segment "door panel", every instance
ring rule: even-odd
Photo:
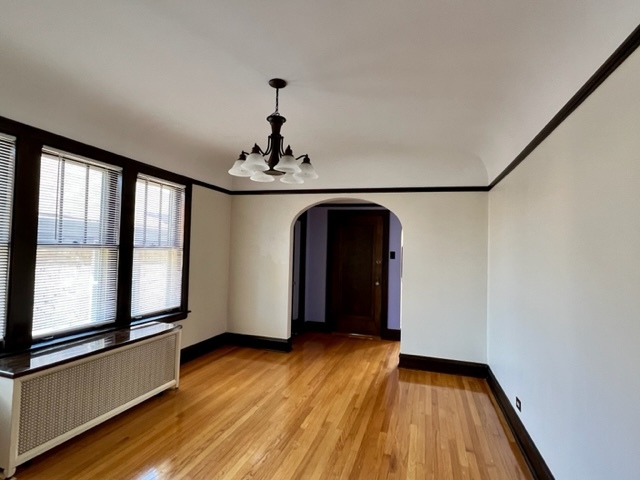
[[[328,321],[337,332],[380,335],[383,295],[386,291],[385,246],[385,219],[388,223],[388,211],[329,211],[328,269],[328,306]]]

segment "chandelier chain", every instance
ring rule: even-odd
[[[279,115],[279,88],[276,88],[276,96],[275,111],[274,113]]]

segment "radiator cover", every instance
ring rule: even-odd
[[[2,418],[0,446],[0,465],[6,477],[13,475],[16,466],[160,392],[169,388],[177,388],[179,377],[180,329],[169,333],[91,356],[33,374],[14,379],[8,384],[8,379],[0,379]],[[10,413],[6,409],[6,401],[10,400]],[[9,427],[10,435],[7,439],[5,427]]]

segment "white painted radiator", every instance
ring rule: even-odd
[[[167,332],[105,351],[100,345],[82,344],[70,348],[87,348],[98,352],[87,357],[14,378],[0,378],[0,465],[6,478],[13,475],[17,466],[76,435],[169,388],[177,388],[179,381],[180,329],[175,327]]]

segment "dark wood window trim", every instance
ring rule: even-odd
[[[7,296],[8,303],[5,336],[0,347],[0,355],[47,346],[145,322],[154,321],[170,322],[186,319],[188,314],[188,291],[192,190],[193,180],[187,177],[21,123],[0,116],[0,132],[16,137],[16,149],[9,280]],[[44,146],[70,153],[122,168],[119,257],[116,323],[107,326],[93,327],[67,332],[42,339],[33,340],[31,336],[34,293],[40,171],[40,157]],[[151,176],[185,186],[184,237],[181,306],[177,309],[135,321],[131,316],[131,293],[136,179],[139,174]]]
[[[130,169],[122,173],[121,197],[122,207],[121,212],[120,235],[119,261],[118,276],[118,291],[116,323],[121,327],[125,326],[130,322],[129,320],[131,309],[132,287],[133,265],[133,252],[134,230],[136,187],[137,173]]]
[[[3,350],[18,350],[30,346],[34,301],[35,275],[37,240],[40,163],[42,143],[26,134],[17,134],[17,132],[7,132],[17,137],[15,160],[11,236],[11,243],[7,305],[7,315]]]

